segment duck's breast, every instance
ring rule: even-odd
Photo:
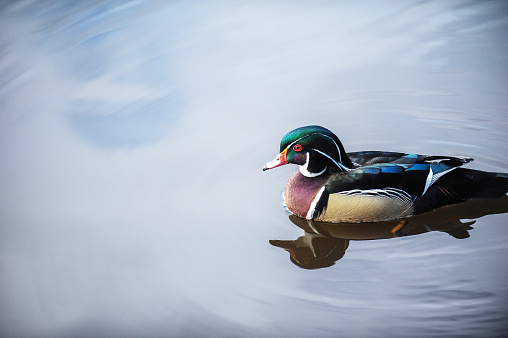
[[[326,180],[326,176],[321,178],[320,176],[311,178],[304,176],[298,171],[289,178],[286,184],[284,192],[284,198],[287,209],[294,214],[299,217],[305,218],[312,202],[320,189]]]

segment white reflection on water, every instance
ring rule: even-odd
[[[2,6],[0,38],[0,213],[1,217],[0,326],[3,335],[295,335],[327,335],[498,334],[506,321],[506,264],[502,262],[507,250],[506,214],[479,219],[469,239],[458,243],[433,232],[416,238],[357,243],[335,267],[310,273],[296,268],[267,241],[273,238],[296,238],[301,232],[289,223],[280,205],[279,194],[293,167],[262,174],[261,167],[275,155],[282,134],[304,124],[322,124],[338,134],[348,150],[386,150],[473,156],[476,169],[506,171],[508,10],[504,2],[459,3],[441,2],[297,2],[223,2],[219,3],[136,1],[128,2],[20,1]]]

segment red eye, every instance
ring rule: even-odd
[[[293,150],[296,152],[300,152],[302,150],[302,146],[299,144],[297,144],[293,146]]]

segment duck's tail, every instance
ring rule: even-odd
[[[460,168],[464,170],[464,174],[473,184],[473,190],[468,192],[472,195],[465,197],[471,199],[478,199],[495,198],[504,195],[508,192],[508,173],[497,173],[485,172],[474,170]]]
[[[472,199],[487,199],[500,197],[508,193],[508,174],[504,173],[487,172],[464,168],[457,168],[437,180],[428,190],[425,194],[417,199],[414,204],[414,214],[420,214],[442,206],[456,203]]]

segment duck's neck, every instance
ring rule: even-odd
[[[324,153],[318,152],[316,149],[315,152],[306,154],[306,162],[302,165],[299,166],[300,173],[304,176],[310,178],[320,176],[327,173],[331,170],[342,171],[347,171],[353,168],[352,163],[349,158],[345,153],[343,154],[344,158],[349,165],[344,165],[341,161],[337,161],[331,157]]]
[[[310,178],[319,176],[325,173],[328,167],[327,164],[323,161],[311,160],[311,156],[309,152],[305,155],[307,156],[306,161],[304,165],[299,166],[300,173],[304,176]]]

